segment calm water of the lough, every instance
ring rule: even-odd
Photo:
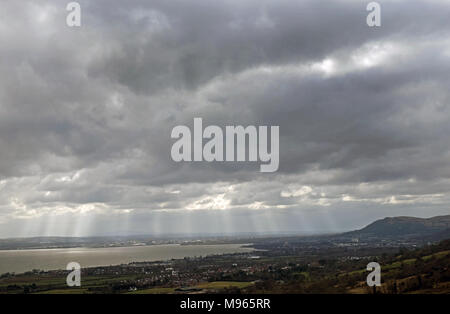
[[[10,250],[0,251],[0,274],[10,272],[21,273],[35,269],[46,270],[50,270],[65,269],[68,262],[78,262],[82,267],[103,266],[126,264],[132,262],[154,261],[176,259],[188,257],[247,252],[254,251],[250,248],[244,248],[242,244],[199,245],[175,245],[161,245],[105,248],[75,248],[53,249],[19,250]]]

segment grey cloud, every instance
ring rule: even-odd
[[[68,232],[109,233],[114,219],[127,218],[129,229],[145,231],[146,226],[162,232],[183,229],[179,219],[191,221],[190,232],[207,225],[213,229],[224,216],[231,222],[224,231],[295,229],[294,223],[308,232],[351,228],[388,213],[430,215],[447,211],[450,171],[449,162],[450,40],[449,3],[442,1],[382,1],[382,28],[367,28],[365,4],[359,1],[162,1],[80,1],[83,11],[83,25],[79,30],[65,27],[65,6],[59,1],[3,1],[0,22],[0,210],[1,237],[13,234],[14,230],[6,227],[9,223],[32,234],[41,232],[64,233],[60,226],[45,227],[46,221],[86,220],[86,226],[77,231],[68,227]],[[280,170],[274,174],[260,174],[255,163],[175,163],[170,159],[171,129],[178,124],[192,125],[193,117],[203,117],[204,124],[227,125],[280,125]],[[354,218],[345,222],[339,215]],[[104,227],[95,230],[95,221]]]

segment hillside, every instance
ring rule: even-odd
[[[320,256],[317,262],[310,262],[305,265],[294,266],[289,270],[283,270],[286,272],[291,271],[290,276],[279,277],[275,279],[283,278],[283,280],[274,280],[270,283],[258,283],[245,289],[243,293],[278,293],[282,294],[305,293],[329,293],[370,294],[374,293],[381,294],[450,294],[450,239],[436,244],[414,249],[404,249],[394,253],[358,259],[328,259]],[[371,261],[377,261],[381,266],[381,286],[376,288],[367,286],[366,281],[368,273],[366,266]]]
[[[362,229],[346,233],[346,235],[357,236],[384,237],[429,237],[433,238],[435,235],[441,238],[439,235],[442,234],[442,238],[445,238],[448,234],[450,229],[450,215],[438,216],[430,218],[402,217],[388,217],[374,222],[363,228]]]

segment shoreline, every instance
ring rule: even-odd
[[[197,245],[163,244],[140,246],[106,247],[96,248],[89,247],[67,248],[31,249],[15,250],[0,250],[0,258],[7,262],[7,259],[14,260],[21,257],[24,266],[20,267],[15,264],[11,264],[10,270],[0,270],[0,276],[9,273],[13,273],[17,275],[35,271],[35,270],[47,272],[52,271],[64,271],[67,263],[74,261],[79,262],[83,268],[108,267],[114,266],[127,265],[134,263],[148,263],[165,262],[173,260],[179,260],[187,258],[196,258],[217,255],[240,254],[251,253],[258,250],[248,246],[252,243],[238,244],[211,244]],[[150,251],[159,249],[159,251],[152,252]]]

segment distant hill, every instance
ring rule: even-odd
[[[450,232],[450,215],[438,216],[430,218],[402,217],[389,217],[378,220],[359,230],[346,233],[346,235],[355,236],[380,237],[429,237],[433,238],[434,234],[438,238],[445,238]]]
[[[450,239],[450,228],[442,231],[440,231],[436,233],[434,233],[428,236],[425,236],[424,239],[426,241],[435,242],[440,241],[446,239]]]

